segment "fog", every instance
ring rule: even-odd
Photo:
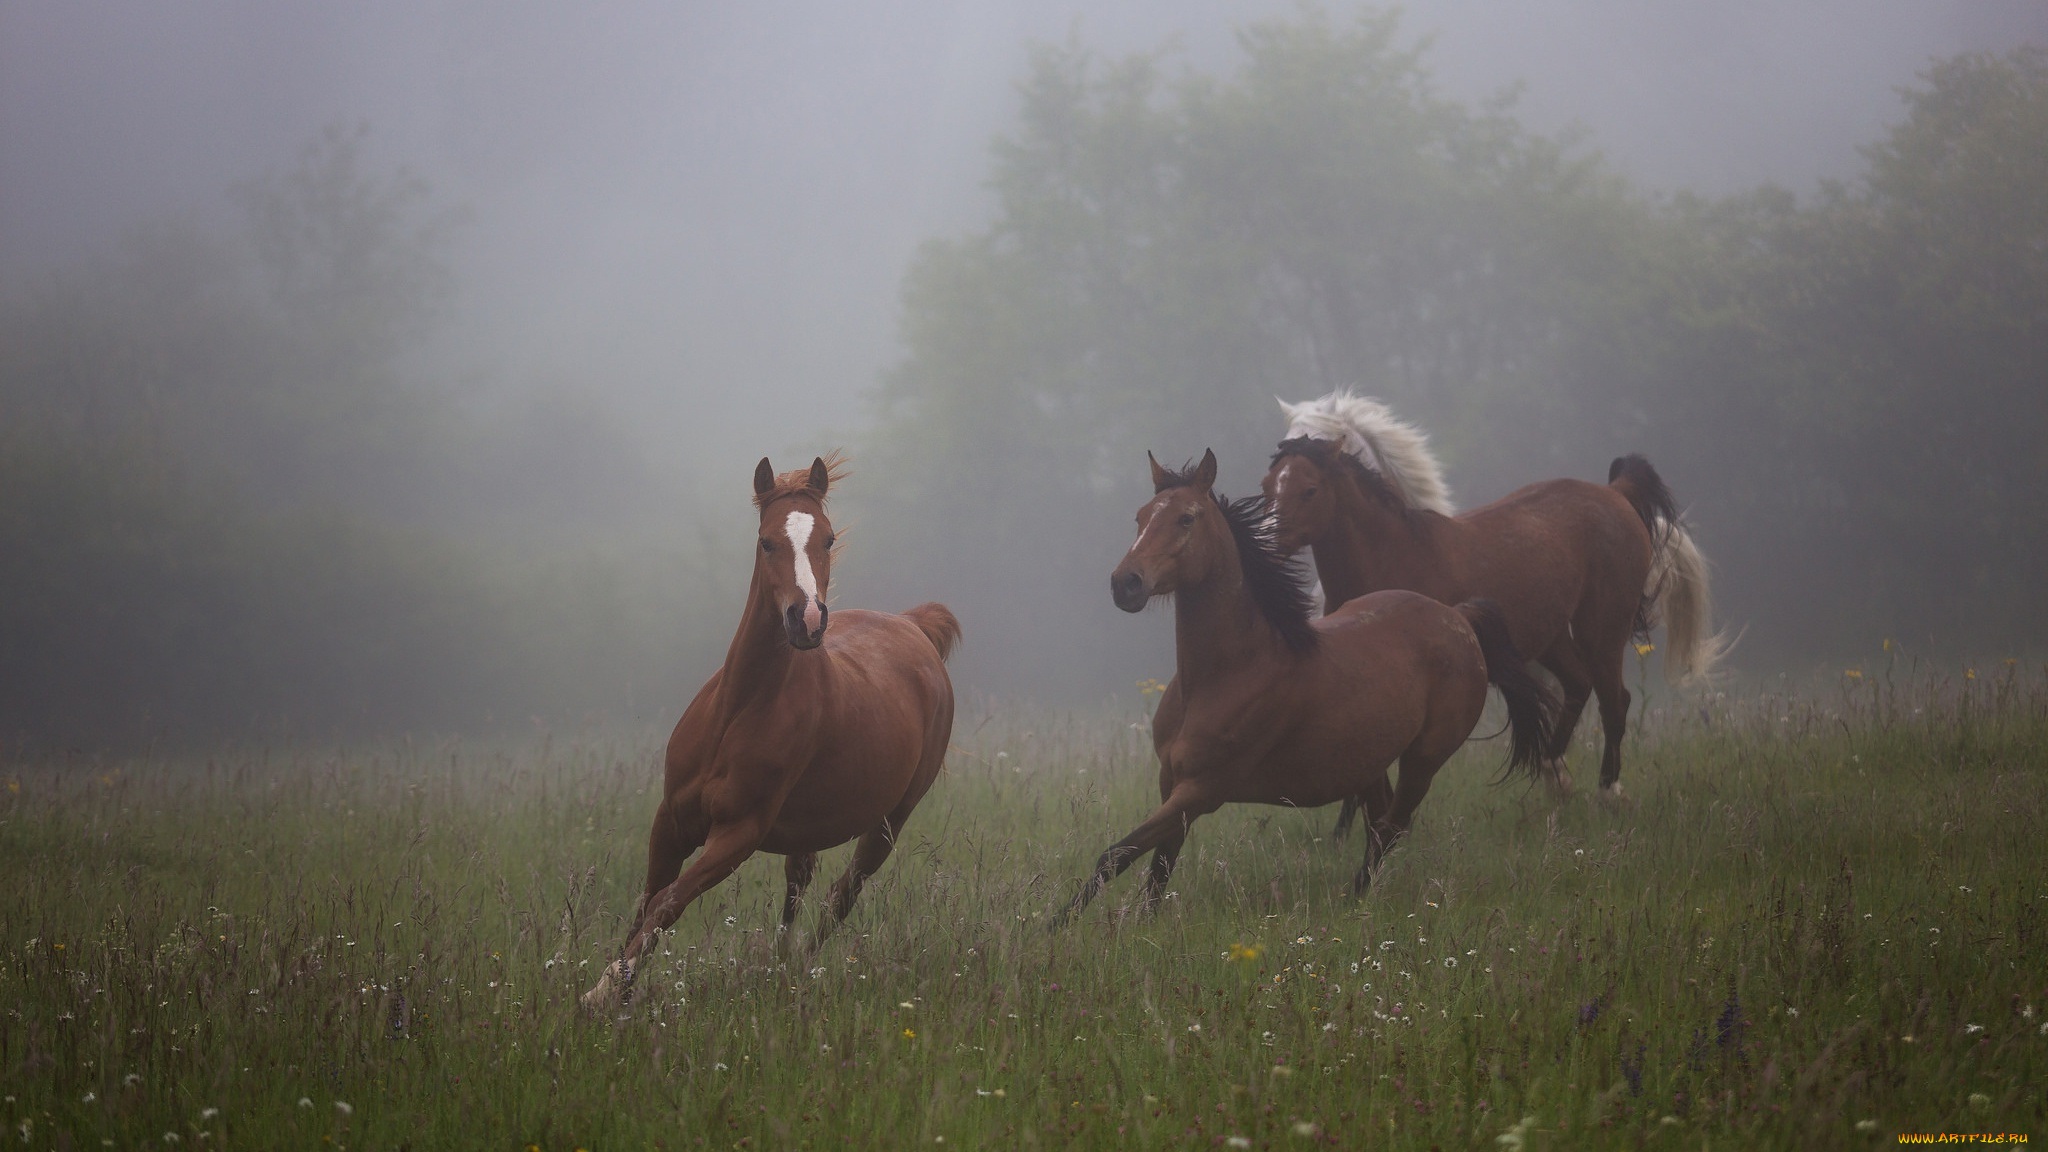
[[[715,660],[745,579],[748,470],[763,453],[791,467],[823,448],[885,443],[878,388],[910,359],[903,328],[905,276],[927,241],[971,236],[1000,218],[990,142],[1014,133],[1034,45],[1076,45],[1102,60],[1158,52],[1165,76],[1230,76],[1243,60],[1238,30],[1261,19],[1300,17],[1296,5],[1149,0],[1109,5],[1011,2],[560,7],[446,3],[126,5],[0,1],[0,293],[40,300],[152,228],[231,236],[244,227],[249,186],[282,179],[324,131],[358,132],[362,172],[378,180],[408,170],[426,186],[420,210],[451,213],[438,259],[453,289],[431,330],[397,355],[405,386],[526,454],[464,482],[498,496],[448,502],[446,516],[493,515],[489,547],[578,548],[608,565],[613,611],[630,621],[640,583],[665,586],[694,621],[663,655],[637,654],[631,693],[594,671],[563,701],[538,688],[494,706],[487,695],[399,722],[466,724],[560,706],[654,716],[673,711]],[[1856,180],[1870,147],[1905,116],[1900,93],[1937,58],[2048,42],[2048,10],[2031,0],[1661,6],[1606,2],[1472,3],[1416,4],[1399,25],[1441,97],[1473,108],[1508,90],[1523,128],[1599,158],[1650,204],[1680,194],[1719,199],[1773,184],[1812,198],[1823,181]],[[1128,663],[1053,630],[962,614],[969,641],[958,672],[968,688],[1087,696],[1165,669],[1165,621],[1116,619],[1097,578],[1064,594],[1096,614],[1074,627],[1131,646]],[[839,576],[842,603],[897,608],[931,597],[999,615],[1010,602],[1000,563],[906,567],[887,518],[916,503],[880,451],[855,461],[848,508],[877,522],[870,553],[857,532]],[[1078,525],[1069,571],[1106,574],[1144,487],[1143,451],[1176,461],[1207,447],[1191,431],[1214,425],[1231,491],[1249,490],[1279,429],[1271,392],[1302,398],[1334,382],[1400,394],[1361,372],[1351,379],[1246,382],[1242,402],[1180,421],[1187,443],[1129,443],[1109,525]],[[1451,476],[1468,504],[1549,473],[1602,476],[1608,455],[1657,445],[1608,435],[1546,473]],[[1707,517],[1709,550],[1739,527],[1712,520],[1715,474],[1666,472]],[[1759,648],[1765,660],[1821,658],[1832,637]],[[1728,603],[1752,615],[1767,592],[1737,584]],[[24,679],[36,659],[20,641],[0,656]],[[408,503],[403,494],[353,511],[374,522]],[[221,708],[222,724],[290,705]],[[461,522],[426,521],[434,536],[466,538]],[[576,658],[589,670],[611,663],[600,643]],[[554,452],[557,430],[581,446]]]

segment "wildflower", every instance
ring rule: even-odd
[[[1977,677],[1974,668],[1966,668],[1965,675],[1966,680],[1974,681]]]
[[[913,1040],[917,1037],[914,1030],[906,1027],[902,1032],[903,1038],[907,1040]]]
[[[1446,956],[1443,960],[1443,965],[1448,968],[1455,968],[1459,962],[1455,956]]]
[[[1879,1125],[1877,1120],[1873,1118],[1867,1118],[1857,1122],[1855,1125],[1856,1130],[1863,1133],[1872,1133],[1878,1130]]]
[[[1655,644],[1647,642],[1639,642],[1634,645],[1639,657],[1646,657],[1650,654],[1655,651]]]
[[[1252,1145],[1250,1139],[1239,1135],[1234,1135],[1229,1137],[1224,1141],[1227,1147],[1238,1149],[1249,1149]]]
[[[301,1097],[297,1103],[297,1107],[304,1109],[312,1109],[313,1103],[308,1097]]]
[[[1202,1030],[1202,1026],[1199,1022],[1188,1024],[1187,1031],[1191,1033],[1200,1033]],[[2044,1025],[2044,1028],[2048,1028],[2048,1025]]]
[[[167,1144],[176,1144],[181,1143],[182,1137],[176,1132],[167,1131],[163,1135],[163,1142]]]
[[[1972,1023],[1966,1025],[1964,1030],[1966,1034],[1972,1035],[1984,1031],[1984,1026],[1978,1024]]]
[[[736,917],[728,915],[724,920],[725,924],[730,927],[736,925]]]
[[[1844,674],[1845,678],[1854,679],[1860,679],[1864,676],[1860,669],[1855,668],[1845,669]]]
[[[131,1087],[139,1085],[142,1081],[142,1077],[138,1074],[132,1072],[125,1075],[123,1079],[124,1086]]]
[[[334,1102],[334,1108],[341,1116],[346,1117],[352,1114],[353,1108],[350,1104],[338,1100]]]
[[[209,1121],[220,1115],[220,1109],[216,1107],[208,1107],[200,1112],[200,1118],[202,1122]]]
[[[1282,1064],[1277,1064],[1272,1067],[1271,1072],[1273,1076],[1285,1078],[1290,1077],[1294,1074],[1294,1070],[1286,1065]]]
[[[1243,961],[1248,962],[1256,960],[1261,954],[1261,949],[1255,945],[1249,945],[1234,942],[1225,958],[1230,961]]]
[[[714,1064],[714,1070],[720,1072],[725,1072],[729,1070],[728,1065],[722,1062],[718,1062]]]
[[[1297,945],[1309,945],[1315,942],[1312,936],[1304,935],[1296,938],[1294,942]]]
[[[1496,1138],[1496,1143],[1505,1149],[1520,1150],[1526,1146],[1528,1130],[1535,1124],[1536,1116],[1524,1116],[1519,1122],[1507,1129]]]
[[[1988,1095],[1981,1093],[1972,1093],[1968,1098],[1968,1102],[1973,1109],[1982,1110],[1987,1109],[1991,1103],[1991,1099]]]
[[[94,1092],[88,1091],[82,1098],[82,1103],[90,1104],[94,1102],[97,1098]]]
[[[914,1003],[910,1001],[899,1002],[899,1007],[903,1009],[914,1009]]]
[[[1308,1121],[1298,1121],[1293,1126],[1292,1131],[1297,1137],[1312,1138],[1318,1134],[1318,1126]]]

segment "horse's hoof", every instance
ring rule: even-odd
[[[625,961],[620,959],[607,967],[594,987],[583,995],[580,1001],[585,1011],[595,1015],[602,1015],[622,1006],[633,979],[632,967]]]
[[[1618,780],[1600,788],[1597,794],[1598,799],[1604,804],[1612,806],[1622,806],[1632,803],[1632,798],[1627,795]]]

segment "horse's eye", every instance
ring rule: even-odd
[[[761,550],[765,553],[773,553],[773,543],[770,539],[764,538],[760,540]]]
[[[1189,527],[1195,522],[1195,515],[1191,512],[1184,512],[1179,518],[1179,523],[1181,527]]]
[[[1310,499],[1317,495],[1319,490],[1316,486],[1311,486],[1304,493],[1304,499]]]
[[[836,545],[836,533],[834,534],[827,534],[823,539],[823,545],[828,551]]]

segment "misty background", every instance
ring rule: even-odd
[[[854,474],[832,506],[849,545],[834,575],[834,604],[895,609],[932,597],[952,604],[968,630],[954,673],[964,688],[1071,702],[1171,670],[1170,626],[1116,612],[1103,587],[1146,492],[1145,449],[1173,462],[1216,448],[1228,492],[1251,491],[1281,426],[1274,403],[1349,385],[1383,397],[1433,433],[1462,506],[1554,474],[1600,479],[1614,454],[1646,451],[1689,508],[1748,669],[1802,668],[1898,640],[1930,654],[2021,654],[2043,640],[2048,341],[2048,10],[2022,0],[1716,5],[1433,3],[1401,11],[1248,3],[611,5],[601,13],[465,4],[119,6],[0,1],[0,734],[83,747],[289,727],[315,733],[672,717],[722,656],[751,565],[748,475],[763,453],[789,468],[832,446],[854,452]]]

